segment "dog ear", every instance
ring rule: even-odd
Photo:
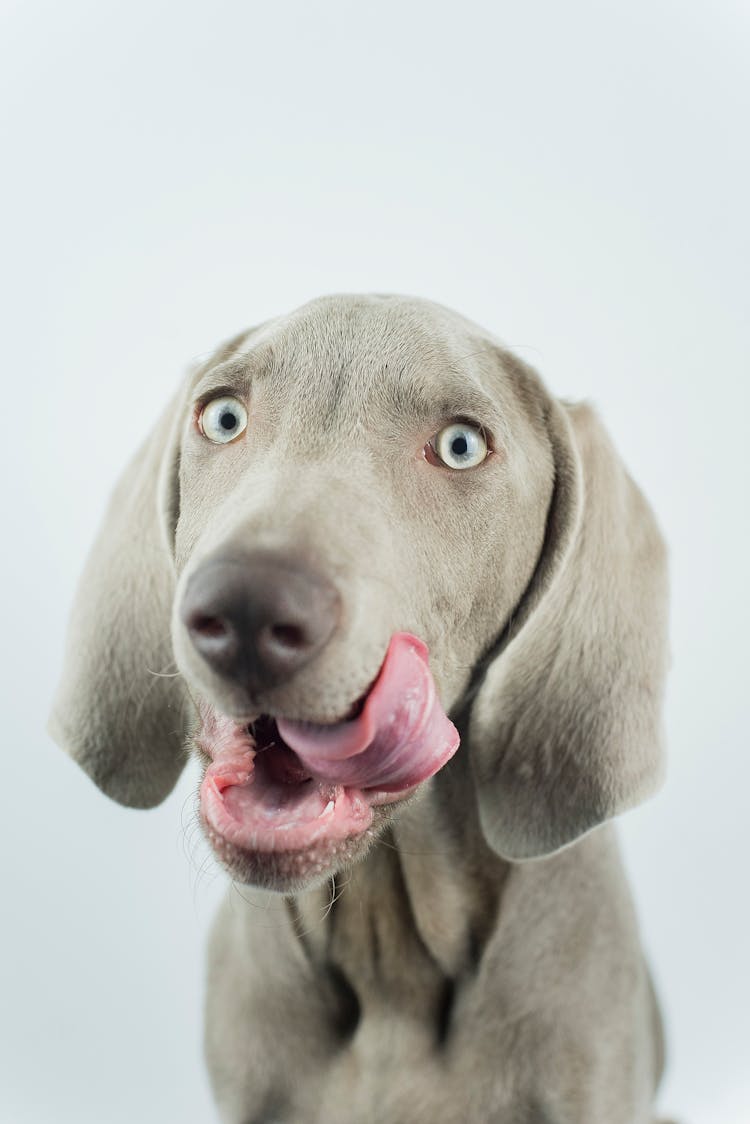
[[[534,575],[481,682],[469,716],[469,740],[483,830],[490,845],[504,858],[519,860],[543,856],[560,849],[609,818],[641,801],[658,787],[663,775],[662,696],[668,660],[666,550],[649,506],[625,470],[594,411],[588,405],[564,406],[545,395],[546,424],[556,470],[544,542]]]
[[[118,482],[81,579],[70,621],[62,676],[49,724],[50,733],[107,795],[130,807],[150,807],[162,801],[172,790],[184,765],[187,700],[181,677],[176,677],[170,641],[170,620],[174,586],[173,539],[179,508],[179,451],[186,420],[186,396],[182,389]]]

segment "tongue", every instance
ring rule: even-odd
[[[428,663],[428,649],[422,641],[407,633],[397,633],[392,638],[378,678],[368,694],[362,713],[357,718],[334,725],[321,725],[277,719],[280,736],[296,753],[308,771],[320,780],[362,788],[397,791],[413,786],[436,773],[454,754],[459,744],[459,735],[440,705]]]

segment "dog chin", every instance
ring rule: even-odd
[[[363,859],[391,818],[386,809],[381,807],[375,814],[372,825],[360,834],[341,841],[318,841],[306,849],[298,850],[281,849],[270,851],[251,850],[231,842],[215,830],[204,816],[202,819],[203,829],[216,857],[234,882],[281,894],[295,893],[313,889],[329,880],[334,874]]]

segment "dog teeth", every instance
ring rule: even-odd
[[[321,814],[321,816],[330,814],[334,811],[335,803],[333,799],[331,799],[326,806]]]

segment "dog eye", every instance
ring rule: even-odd
[[[452,469],[472,468],[484,461],[488,454],[488,446],[484,434],[480,428],[465,422],[455,422],[443,428],[429,443],[435,454],[443,464]]]
[[[198,420],[200,429],[203,435],[214,443],[229,443],[244,431],[247,425],[247,412],[244,405],[237,398],[227,396],[214,399],[205,404],[201,410]]]

